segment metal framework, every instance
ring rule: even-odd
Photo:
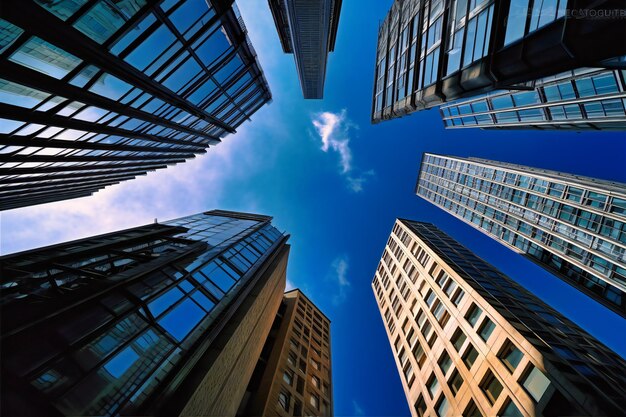
[[[240,14],[232,1],[183,0],[164,3],[160,0],[127,0],[120,2],[101,0],[51,2],[44,0],[7,0],[0,11],[0,29],[3,33],[0,53],[0,210],[56,201],[78,195],[88,195],[112,183],[107,180],[107,174],[127,174],[124,179],[132,178],[145,165],[147,171],[182,162],[206,151],[209,146],[217,144],[263,105],[271,100],[271,94],[246,33]],[[52,183],[35,194],[33,190],[44,185],[46,175],[62,173],[73,174],[75,181],[98,172],[103,181],[76,188],[81,183]],[[17,183],[24,187],[20,195]],[[3,183],[14,188],[5,189]]]

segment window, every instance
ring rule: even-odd
[[[527,371],[526,375],[521,381],[523,386],[534,399],[537,403],[540,401],[543,395],[548,388],[550,384],[550,380],[537,368],[533,365],[530,365],[530,371]]]
[[[487,317],[485,317],[479,329],[479,336],[486,342],[495,329],[495,324]]]
[[[428,392],[430,393],[431,398],[435,398],[436,394],[438,393],[439,387],[439,382],[434,373],[432,373],[426,385],[427,385]]]
[[[481,389],[491,404],[493,405],[497,400],[502,391],[503,387],[499,381],[493,374],[490,369],[488,370],[480,386]]]
[[[466,320],[474,327],[478,320],[478,319],[482,313],[482,309],[477,306],[476,304],[472,303],[472,304],[465,316]]]
[[[284,391],[279,392],[279,404],[283,410],[288,411],[289,411],[290,401],[290,394]]]
[[[448,416],[449,404],[445,396],[442,395],[442,396],[437,403],[435,407],[435,410],[438,417],[444,417]]]
[[[499,415],[503,417],[523,417],[523,415],[512,400],[510,399],[509,398]]]
[[[418,416],[421,417],[425,416],[427,408],[427,406],[424,399],[421,393],[417,401],[415,402],[414,407]]]
[[[452,362],[450,357],[448,353],[444,349],[444,351],[441,355],[438,361],[438,364],[444,376],[446,375],[450,367]]]
[[[312,376],[312,383],[314,387],[319,388],[320,388],[320,379],[318,377],[314,376]]]
[[[478,352],[471,343],[470,345],[469,343],[468,347],[462,357],[463,361],[469,370],[472,366],[478,356]]]
[[[293,372],[289,370],[286,370],[283,375],[283,379],[286,384],[287,382],[287,385],[291,386],[293,382]]]
[[[483,417],[482,413],[480,411],[472,398],[470,400],[463,414],[463,417]]]
[[[424,350],[419,342],[418,341],[413,350],[413,355],[419,367],[421,367],[426,359],[426,355]]]
[[[449,381],[448,382],[450,388],[454,395],[456,395],[460,389],[463,383],[463,379],[458,371],[458,370],[455,369],[452,374]]]
[[[458,328],[455,332],[450,340],[453,345],[457,351],[459,351],[466,339],[466,336],[460,328]]]
[[[500,360],[504,363],[511,372],[514,372],[517,367],[522,359],[523,355],[521,351],[511,342],[507,341],[504,346],[499,355]]]
[[[320,408],[319,407],[319,397],[316,395],[311,395],[310,398],[310,405],[316,409]]]

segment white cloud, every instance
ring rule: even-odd
[[[286,285],[285,292],[293,290],[293,289],[297,288],[293,283],[293,282],[288,279],[286,281]]]
[[[329,278],[335,287],[335,294],[333,297],[333,304],[338,305],[345,301],[348,289],[351,285],[348,279],[349,261],[347,255],[342,255],[336,258],[335,258],[331,265],[332,271]]]
[[[361,172],[353,167],[353,158],[352,151],[350,147],[351,131],[359,127],[353,123],[348,119],[346,110],[345,109],[338,113],[324,112],[316,114],[312,119],[313,125],[322,143],[321,150],[327,152],[330,150],[337,152],[340,157],[341,174],[346,178],[347,185],[350,190],[356,193],[363,191],[363,187],[368,178],[374,175],[374,171],[370,170],[365,172]]]

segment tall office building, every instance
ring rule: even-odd
[[[17,416],[99,415],[213,416],[235,415],[282,301],[289,248],[286,237],[271,225],[271,217],[215,210],[181,218],[161,224],[157,223],[1,257],[2,272],[1,325],[2,372],[1,403],[3,414]]]
[[[330,340],[330,320],[299,290],[293,290],[286,293],[248,387],[238,414],[246,416],[265,416],[269,417],[280,416],[318,416],[333,417],[333,407]]]
[[[268,0],[284,53],[293,54],[303,94],[305,99],[323,99],[324,86],[329,53],[334,51],[342,0]]]
[[[474,158],[464,158],[424,154],[416,191],[418,195],[543,267],[621,316],[626,317],[626,185],[618,183],[547,170]]]
[[[409,405],[413,416],[463,416],[467,417],[494,416],[524,417],[583,416],[617,416],[623,414],[626,395],[622,388],[626,382],[626,362],[596,339],[489,264],[431,224],[399,219],[394,226],[372,284]]]
[[[272,98],[235,3],[227,0],[57,0],[3,0],[0,21],[0,210],[87,196],[102,188],[205,153],[207,148],[218,143]]]
[[[499,91],[466,100],[459,100],[440,106],[440,111],[446,128],[453,129],[475,127],[486,129],[559,129],[586,130],[626,130],[626,70],[607,70],[586,68],[568,72],[538,80],[530,91]]]
[[[623,68],[623,61],[618,58],[626,54],[626,27],[623,23],[624,5],[622,0],[602,0],[594,2],[581,2],[577,0],[522,1],[510,0],[395,0],[390,11],[379,29],[372,110],[372,123],[379,122],[431,107],[463,97],[469,97],[495,90],[525,88],[534,80],[582,67]]]

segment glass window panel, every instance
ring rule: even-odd
[[[65,0],[61,1],[39,0],[35,0],[38,4],[61,19],[65,21],[75,13],[81,7],[86,4],[88,0]]]
[[[32,37],[10,56],[9,60],[58,79],[62,78],[66,75],[82,62],[79,58],[37,37]]]
[[[509,369],[512,373],[517,367],[523,358],[523,354],[512,342],[508,341],[504,348],[499,356],[500,358]]]
[[[0,53],[4,52],[24,31],[20,28],[3,19],[0,19]]]
[[[76,28],[95,41],[101,44],[110,38],[116,31],[122,27],[124,23],[136,13],[146,4],[146,0],[131,0],[127,1],[120,1],[116,2],[114,7],[108,1],[101,1],[97,3],[88,11],[79,18],[74,24]]]
[[[117,55],[121,52],[136,39],[139,35],[147,30],[149,26],[153,24],[157,20],[151,12],[138,23],[133,26],[122,38],[118,40],[110,50],[113,54]]]
[[[525,417],[517,407],[513,401],[509,399],[506,405],[500,414],[503,417]]]
[[[188,83],[200,72],[201,68],[195,59],[190,58],[162,83],[174,92],[178,92],[184,85]]]
[[[528,14],[528,6],[529,0],[511,0],[506,23],[506,31],[504,43],[505,46],[523,37]]]
[[[531,365],[532,369],[527,375],[522,382],[523,385],[529,393],[535,400],[535,401],[539,402],[550,384],[550,380],[538,369]]]
[[[201,44],[196,50],[197,54],[206,66],[210,67],[213,62],[231,47],[228,39],[221,29],[213,32],[206,41]]]
[[[174,287],[150,303],[148,307],[154,316],[156,317],[158,316],[177,301],[184,295],[178,288]]]
[[[160,325],[178,341],[182,341],[200,321],[205,316],[205,312],[193,302],[189,299],[186,299],[173,310],[159,321]]]
[[[108,371],[114,378],[120,378],[139,358],[139,356],[130,345],[120,352],[104,365],[104,369]]]
[[[159,53],[171,45],[176,39],[174,36],[165,25],[162,25],[143,42],[132,51],[125,59],[130,64],[143,71],[156,57]]]
[[[47,93],[2,79],[0,79],[0,102],[21,107],[32,108],[50,96]]]
[[[130,90],[133,87],[129,84],[110,74],[105,73],[97,80],[89,90],[95,93],[113,100],[117,100]]]

